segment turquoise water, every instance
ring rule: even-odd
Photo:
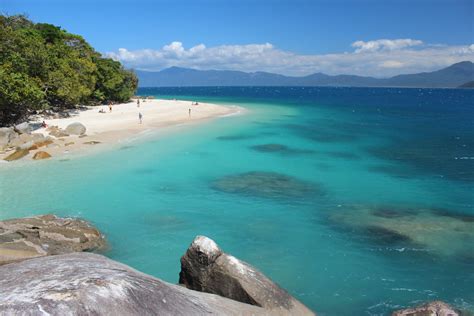
[[[240,105],[250,110],[246,115],[221,118],[204,124],[175,127],[165,135],[157,135],[97,154],[71,159],[0,165],[0,219],[46,213],[85,217],[107,235],[111,247],[105,255],[170,282],[177,282],[180,257],[197,234],[210,236],[227,252],[254,265],[307,305],[322,315],[387,315],[394,309],[427,300],[442,299],[459,307],[472,309],[474,305],[473,193],[474,173],[473,92],[464,90],[313,88],[170,88],[166,89],[141,89],[140,94]]]

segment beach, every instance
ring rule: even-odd
[[[70,124],[78,122],[87,127],[84,135],[72,135],[61,137],[52,137],[53,143],[39,149],[30,151],[30,153],[21,160],[31,160],[37,151],[46,151],[53,157],[67,156],[90,153],[92,148],[101,150],[117,144],[126,143],[132,139],[158,131],[168,127],[191,124],[219,117],[242,113],[243,108],[236,106],[226,106],[208,103],[197,103],[189,101],[154,99],[140,99],[140,105],[136,106],[138,101],[134,99],[127,103],[115,104],[109,110],[109,105],[91,106],[84,110],[69,111],[70,117],[50,119],[42,117],[37,117],[31,122],[39,124],[44,120],[48,128],[40,128],[33,131],[50,137],[49,128],[56,126],[61,129],[65,129]],[[0,159],[5,158],[15,150],[11,150],[0,154]],[[143,117],[140,123],[139,112]]]

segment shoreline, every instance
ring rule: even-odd
[[[243,114],[247,109],[234,105],[222,105],[199,102],[196,106],[190,101],[158,99],[140,99],[140,107],[137,107],[137,98],[127,103],[114,104],[110,113],[108,106],[91,106],[84,110],[70,112],[70,117],[50,119],[38,117],[29,123],[41,123],[44,119],[48,127],[56,126],[63,130],[71,123],[79,122],[87,128],[84,135],[71,135],[63,137],[52,137],[46,128],[35,129],[31,134],[41,134],[46,137],[51,137],[54,142],[44,147],[30,151],[28,155],[16,161],[31,162],[35,160],[31,159],[37,151],[46,151],[52,156],[49,160],[53,160],[57,158],[85,156],[95,152],[112,149],[121,144],[126,144],[155,135],[159,132],[171,131],[171,127],[188,126],[201,123],[207,120]],[[0,154],[1,165],[11,164],[3,159],[14,151],[13,149]],[[139,122],[139,113],[143,114],[143,123]],[[103,109],[105,113],[98,112]]]

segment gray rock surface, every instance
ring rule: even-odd
[[[58,315],[62,316],[75,315],[211,315],[276,315],[258,307],[241,303],[215,295],[193,291],[180,286],[170,284],[99,255],[88,253],[74,253],[65,255],[37,258],[0,267],[0,315]]]
[[[460,312],[456,310],[449,305],[441,301],[433,301],[417,307],[405,309],[393,312],[392,316],[459,316]]]
[[[22,149],[26,149],[32,146],[33,144],[45,141],[46,139],[43,134],[35,133],[27,134],[29,133],[23,133],[25,134],[21,134],[17,137],[10,141],[9,146],[14,147],[18,147]]]
[[[33,217],[0,221],[0,265],[32,258],[74,252],[100,250],[106,247],[105,239],[99,231],[83,220],[71,218],[60,218],[53,215],[42,215]]]
[[[31,133],[32,129],[29,123],[25,122],[24,123],[18,124],[14,126],[15,131],[20,134],[29,133]]]
[[[189,247],[186,253],[181,259],[181,269],[179,283],[191,289],[215,294],[245,303],[262,307],[274,314],[309,315],[314,315],[314,313],[301,303],[251,265],[223,252],[214,241],[204,236],[197,236]]]
[[[4,128],[0,128],[0,149],[1,149],[8,146],[9,143],[17,137],[18,137],[17,133],[12,128],[2,127]]]
[[[57,126],[51,126],[47,128],[46,131],[50,133],[48,134],[57,138],[69,136],[69,135],[66,131],[62,129]]]
[[[75,122],[70,124],[66,127],[65,132],[71,135],[81,135],[85,134],[86,130],[86,127],[82,124],[78,122]]]

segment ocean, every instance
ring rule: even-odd
[[[320,315],[387,315],[393,310],[431,300],[441,299],[460,308],[474,310],[474,90],[438,89],[291,87],[197,87],[193,88],[142,88],[139,95],[236,105],[248,108],[247,114],[219,118],[209,122],[168,128],[167,132],[128,141],[111,150],[69,159],[0,165],[0,219],[48,213],[82,217],[94,223],[107,237],[110,244],[107,256],[172,283],[177,283],[181,257],[196,235],[205,235],[215,240],[223,250],[255,266]]]

